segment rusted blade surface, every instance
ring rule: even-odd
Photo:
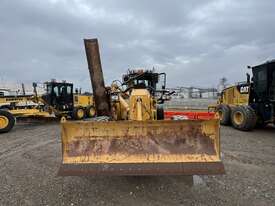
[[[219,131],[219,127],[218,120],[214,119],[212,120],[195,120],[173,121],[169,120],[163,121],[144,121],[146,122],[132,121],[104,122],[68,122],[62,123],[62,139],[63,165],[61,170],[65,175],[69,170],[76,174],[86,172],[93,174],[103,173],[107,170],[109,171],[105,173],[115,173],[121,171],[126,174],[137,173],[145,174],[158,173],[174,173],[187,174],[201,171],[213,173],[213,169],[217,168],[217,173],[220,173],[221,167],[216,165],[222,164],[220,158]]]

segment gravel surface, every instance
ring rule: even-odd
[[[270,127],[264,130],[256,130],[252,132],[241,132],[228,127],[221,127],[221,133],[222,155],[226,170],[226,175],[220,176],[194,176],[195,185],[191,186],[185,176],[125,177],[60,177],[56,175],[61,161],[60,130],[58,124],[19,124],[9,133],[0,135],[1,142],[0,149],[0,168],[1,172],[0,179],[0,205],[67,205],[71,206],[78,205],[200,205],[275,205],[275,128]]]

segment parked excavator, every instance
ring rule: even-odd
[[[232,124],[234,128],[244,131],[249,131],[257,127],[263,127],[270,123],[275,125],[275,59],[256,66],[250,67],[248,68],[253,70],[252,71],[253,76],[251,80],[249,73],[247,76],[247,82],[242,82],[224,89],[218,101],[217,109],[220,119],[222,125],[228,125]]]
[[[84,42],[93,91],[94,98],[97,117],[85,121],[61,121],[62,159],[59,175],[67,176],[92,175],[167,175],[224,174],[224,167],[221,159],[219,129],[219,121],[216,117],[210,120],[186,120],[182,119],[176,120],[164,119],[162,103],[168,100],[171,93],[165,89],[166,75],[163,73],[158,73],[149,70],[131,70],[123,77],[122,81],[114,81],[110,87],[106,87],[104,81],[97,39],[85,39]]]

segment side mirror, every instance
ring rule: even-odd
[[[251,69],[251,65],[250,67],[248,64],[247,69]]]

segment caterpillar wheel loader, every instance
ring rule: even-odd
[[[251,79],[249,74],[247,74],[247,81],[227,88],[223,90],[220,97],[218,101],[217,111],[219,115],[220,119],[222,125],[227,125],[232,124],[234,128],[245,131],[249,131],[256,127],[263,127],[270,123],[275,123],[275,59],[256,66],[251,67],[249,66],[248,68],[252,69],[253,78]]]
[[[152,71],[138,70],[130,70],[123,78],[122,82],[118,80],[114,81],[110,87],[105,87],[97,39],[86,39],[84,41],[97,114],[96,118],[86,121],[67,121],[61,122],[62,156],[62,163],[59,171],[59,175],[68,176],[91,175],[183,175],[206,174],[224,174],[224,168],[220,154],[219,123],[218,118],[209,120],[164,120],[162,105],[164,101],[169,100],[170,92],[165,90],[166,74]]]
[[[0,97],[0,133],[9,132],[14,126],[15,122],[15,118],[19,117],[22,118],[49,118],[53,117],[64,118],[70,118],[76,120],[87,118],[91,118],[96,115],[96,111],[94,105],[93,96],[90,94],[82,94],[78,92],[73,93],[73,84],[65,82],[57,82],[54,80],[43,83],[46,88],[46,92],[41,95],[37,95],[37,83],[33,83],[34,91],[34,95],[7,96]]]

